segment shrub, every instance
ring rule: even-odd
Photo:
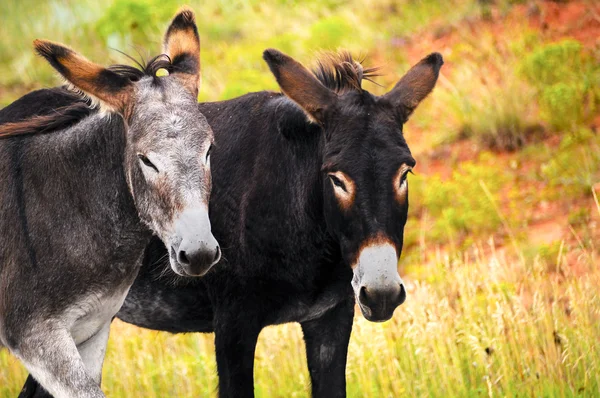
[[[552,151],[550,159],[541,166],[541,178],[547,181],[549,194],[551,198],[577,197],[591,195],[592,186],[600,179],[600,138],[589,130],[583,129],[575,133],[570,134],[564,137],[558,150]]]
[[[96,22],[95,29],[99,36],[112,45],[125,48],[128,45],[143,45],[149,42],[156,42],[156,33],[161,31],[177,8],[177,2],[173,0],[117,0],[110,6],[106,10],[103,16]]]
[[[468,234],[477,235],[491,234],[499,229],[501,222],[494,205],[485,193],[481,185],[482,181],[492,194],[494,202],[499,202],[501,189],[511,179],[510,175],[501,173],[489,162],[481,159],[476,162],[470,161],[460,164],[449,179],[443,179],[438,176],[424,177],[417,175],[412,178],[410,184],[411,197],[415,198],[411,211],[411,216],[416,213],[427,214],[430,221],[424,232],[426,238],[438,243],[448,242],[459,245]]]
[[[575,40],[569,39],[545,45],[535,49],[522,62],[520,69],[523,75],[537,89],[541,110],[542,117],[556,130],[572,130],[594,116],[600,103],[600,66],[591,54],[585,51],[581,43]]]

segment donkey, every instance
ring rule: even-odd
[[[27,96],[3,110],[3,120],[11,115],[30,116],[22,120],[0,125],[0,178],[3,182],[0,197],[0,343],[21,360],[40,385],[55,397],[104,397],[100,387],[101,371],[111,321],[121,305],[139,270],[144,250],[154,232],[169,249],[171,270],[179,275],[204,275],[220,257],[220,248],[212,234],[208,216],[208,203],[211,187],[209,151],[214,138],[208,123],[197,107],[198,86],[200,77],[199,38],[193,12],[185,9],[175,16],[165,35],[164,54],[153,59],[142,71],[123,65],[105,68],[93,63],[63,45],[36,39],[34,48],[75,88],[100,106],[97,111],[78,101],[49,113],[49,103],[36,104],[36,95]],[[45,115],[31,115],[31,109],[37,106],[46,110]],[[157,69],[166,69],[170,76],[156,77]]]
[[[408,209],[408,175],[416,163],[403,136],[403,125],[417,106],[433,89],[443,62],[441,55],[433,53],[418,63],[385,95],[377,97],[362,89],[361,82],[374,75],[376,69],[365,69],[346,53],[324,56],[313,73],[291,58],[275,50],[266,50],[264,57],[284,93],[264,92],[253,93],[228,101],[199,104],[214,132],[217,143],[213,155],[213,189],[210,205],[213,232],[223,247],[223,256],[219,264],[201,279],[179,278],[169,273],[162,259],[168,251],[159,239],[154,238],[147,248],[142,268],[117,316],[124,321],[148,328],[176,333],[191,332],[215,332],[220,397],[253,397],[253,366],[255,346],[261,329],[268,325],[299,321],[304,334],[313,397],[342,397],[346,395],[345,366],[353,319],[355,298],[366,319],[377,322],[387,320],[406,298],[406,291],[397,270]],[[36,385],[30,377],[25,386]]]
[[[433,53],[411,68],[390,92],[378,98],[361,88],[361,81],[372,77],[377,69],[365,69],[347,53],[324,56],[313,73],[293,59],[271,48],[264,52],[264,58],[284,93],[263,92],[253,93],[228,101],[199,104],[213,129],[218,145],[214,152],[213,190],[210,210],[214,233],[223,247],[223,260],[200,280],[182,280],[177,285],[164,276],[164,267],[158,260],[166,253],[162,243],[154,238],[147,251],[142,269],[117,316],[123,320],[143,327],[174,332],[215,332],[220,397],[252,397],[254,352],[259,333],[265,326],[289,322],[300,322],[304,336],[313,397],[342,397],[346,395],[345,366],[353,319],[355,298],[364,317],[377,323],[390,319],[396,307],[406,300],[406,291],[397,267],[403,244],[403,233],[408,211],[408,175],[416,163],[403,136],[403,125],[418,105],[434,89],[443,61],[441,54]]]

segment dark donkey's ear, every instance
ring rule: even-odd
[[[431,92],[435,85],[439,76],[439,72],[444,62],[440,53],[432,53],[423,59],[408,71],[395,86],[392,90],[383,96],[393,104],[401,109],[405,118],[409,116],[424,98]]]
[[[64,45],[43,40],[34,40],[34,46],[38,54],[45,58],[67,81],[90,97],[94,101],[98,101],[102,109],[109,111],[115,111],[125,115],[133,95],[133,83],[127,78],[119,75],[112,71],[94,63]]]
[[[301,106],[310,117],[318,122],[323,121],[325,111],[335,103],[337,96],[333,91],[327,88],[309,71],[302,65],[290,57],[274,49],[268,49],[263,53],[263,57],[276,79],[284,94]]]
[[[184,7],[176,15],[172,21],[164,37],[163,48],[164,53],[170,57],[173,67],[173,73],[192,94],[197,98],[200,81],[200,41],[195,19],[194,13],[191,9]]]

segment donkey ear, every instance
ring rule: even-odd
[[[171,59],[173,67],[173,73],[192,94],[197,98],[200,81],[200,41],[195,19],[194,13],[191,9],[184,7],[173,19],[164,37],[163,50]]]
[[[284,94],[294,101],[304,109],[308,116],[319,122],[323,121],[325,111],[335,103],[337,96],[333,91],[327,88],[309,71],[302,65],[290,57],[274,49],[268,49],[263,53],[263,57],[277,81]]]
[[[440,53],[432,53],[411,68],[400,80],[391,91],[383,96],[396,106],[402,108],[406,119],[414,111],[419,104],[433,89],[437,81],[440,70],[444,62]]]
[[[127,78],[119,75],[114,72],[94,63],[72,50],[60,44],[42,40],[34,40],[34,46],[38,54],[45,58],[67,81],[90,97],[100,103],[101,108],[110,111],[114,111],[124,114],[133,95],[133,83]]]

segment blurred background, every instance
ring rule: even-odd
[[[278,48],[310,66],[320,50],[348,49],[367,66],[382,66],[379,86],[366,82],[362,87],[378,95],[388,91],[410,66],[434,50],[442,53],[446,61],[436,89],[405,125],[405,135],[418,164],[409,180],[411,205],[400,269],[408,285],[408,300],[386,324],[370,324],[357,313],[346,370],[350,397],[441,396],[600,396],[600,270],[598,266],[600,227],[600,85],[600,3],[594,0],[553,1],[483,0],[357,0],[261,1],[192,0],[187,2],[196,12],[202,44],[201,54],[203,81],[199,97],[201,101],[225,100],[251,91],[278,89],[261,56],[266,47]],[[114,48],[140,59],[158,55],[164,29],[182,2],[171,0],[79,0],[75,1],[1,0],[0,9],[0,108],[29,91],[61,84],[51,67],[33,54],[31,42],[38,37],[66,43],[100,64],[132,63]],[[217,383],[212,335],[177,336],[134,328],[116,321],[113,325],[102,386],[109,397],[215,396]],[[260,397],[308,397],[309,380],[300,328],[296,324],[267,328],[259,339],[255,367],[256,394]],[[16,397],[27,374],[18,361],[4,350],[0,354],[0,396]]]

